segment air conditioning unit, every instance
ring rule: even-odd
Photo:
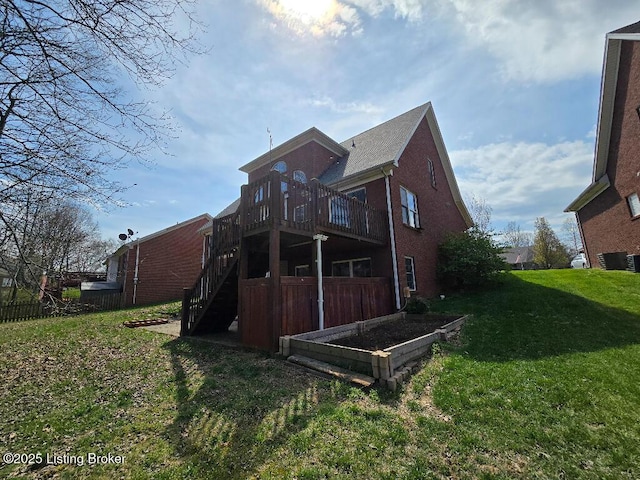
[[[631,272],[638,273],[640,273],[640,255],[628,255],[627,258],[627,270]]]

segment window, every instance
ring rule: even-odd
[[[414,228],[419,228],[420,225],[418,213],[417,198],[413,193],[403,187],[400,186],[402,211],[402,218],[404,224]]]
[[[339,277],[372,277],[371,258],[363,258],[361,259],[356,259],[332,262],[332,276]]]
[[[311,276],[311,272],[310,265],[306,264],[307,265],[299,265],[295,266],[295,277]]]
[[[330,204],[330,223],[340,226],[345,227],[350,227],[348,199],[343,197],[336,197],[331,197]]]
[[[363,187],[345,193],[348,196],[356,199],[363,203],[366,203],[366,189]]]
[[[287,171],[287,166],[285,162],[284,161],[280,161],[273,165],[272,169],[270,170],[276,171],[284,175]]]
[[[640,200],[637,193],[633,193],[627,197],[627,200],[632,217],[635,217],[640,215]]]
[[[304,184],[308,183],[307,182],[307,178],[304,172],[300,170],[295,170],[293,173],[293,178],[294,180]]]
[[[434,165],[431,159],[428,159],[428,166],[431,183],[432,187],[436,188],[436,181]]]
[[[407,285],[411,291],[416,291],[416,282],[415,275],[414,258],[412,257],[405,257],[405,265]]]
[[[303,222],[307,220],[307,206],[308,205],[304,204],[303,205],[299,205],[294,207],[294,219],[293,217],[294,222]]]

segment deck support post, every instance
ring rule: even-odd
[[[323,286],[322,282],[323,278],[322,269],[322,242],[328,239],[327,235],[317,234],[312,237],[316,242],[316,261],[318,297],[318,320],[319,330],[324,330],[324,303]]]

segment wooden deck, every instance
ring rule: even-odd
[[[240,226],[243,236],[261,233],[276,228],[282,231],[311,236],[317,233],[336,235],[382,245],[388,241],[388,224],[387,213],[374,208],[356,199],[323,185],[314,179],[308,184],[297,182],[273,170],[269,175],[242,187],[240,213]]]

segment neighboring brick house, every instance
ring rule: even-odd
[[[607,257],[611,263],[624,267],[624,262],[619,261],[621,256],[640,254],[640,34],[640,21],[610,33],[606,37],[603,74],[601,86],[600,102],[592,182],[564,211],[576,213],[584,248],[591,266],[600,265],[608,269]]]
[[[182,298],[184,288],[193,284],[201,273],[208,250],[208,240],[199,230],[213,219],[210,214],[204,214],[125,244],[107,259],[107,283],[117,282],[122,288],[125,306],[144,305],[177,300]]]
[[[196,334],[226,329],[236,316],[243,344],[276,350],[279,336],[347,323],[390,313],[402,307],[406,288],[414,295],[430,297],[440,293],[435,274],[437,247],[447,233],[463,231],[473,224],[460,194],[431,103],[427,103],[339,143],[315,128],[307,130],[239,168],[248,175],[248,184],[242,187],[241,198],[211,222],[212,256],[202,277],[185,298],[182,334]]]

